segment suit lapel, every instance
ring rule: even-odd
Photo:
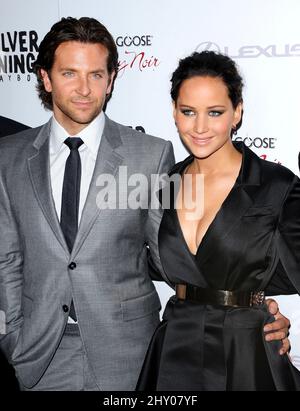
[[[81,247],[85,239],[92,227],[100,211],[100,210],[97,206],[96,199],[100,189],[96,186],[98,177],[103,174],[108,174],[114,176],[116,175],[119,167],[123,161],[123,157],[114,150],[122,144],[119,129],[115,123],[106,117],[105,122],[105,126],[101,140],[97,156],[95,167],[89,189],[82,215],[77,235],[75,241],[71,256],[71,258],[74,257]]]
[[[28,158],[28,165],[31,182],[38,202],[50,226],[56,237],[66,252],[69,253],[58,219],[52,194],[49,159],[49,140],[51,125],[51,120],[43,126],[33,144],[36,151],[34,155]]]

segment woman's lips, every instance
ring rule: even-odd
[[[196,144],[202,146],[204,146],[210,143],[213,138],[214,137],[200,138],[196,137],[192,137],[192,141]]]

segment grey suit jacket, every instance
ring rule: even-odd
[[[147,263],[148,243],[158,266],[159,262],[156,241],[160,218],[160,211],[149,212],[145,209],[98,209],[96,199],[100,189],[97,185],[97,177],[106,173],[115,175],[118,187],[120,166],[127,166],[128,178],[135,173],[143,173],[149,181],[151,174],[167,172],[175,162],[171,143],[136,131],[111,121],[107,118],[88,195],[71,255],[66,244],[55,209],[51,189],[49,162],[49,144],[50,122],[41,127],[23,132],[0,140],[0,309],[6,314],[6,333],[0,336],[0,346],[15,368],[17,376],[25,387],[33,387],[45,370],[57,348],[69,316],[63,309],[64,304],[68,306],[73,298],[84,345],[99,388],[103,390],[130,390],[134,389],[149,341],[159,320],[160,301],[149,275]],[[142,194],[146,198],[152,194],[150,185]],[[70,262],[76,262],[76,268],[72,270],[68,268]]]

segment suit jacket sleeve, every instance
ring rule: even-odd
[[[174,165],[175,161],[173,147],[171,142],[167,141],[163,151],[161,157],[158,167],[157,172],[158,175],[166,173],[168,173]],[[149,274],[152,280],[159,281],[164,281],[164,279],[161,275],[159,268],[156,265],[153,258],[152,258],[150,250],[148,248],[148,260]],[[156,193],[152,193],[152,195],[156,195]]]
[[[277,244],[280,261],[284,270],[295,289],[300,293],[300,182],[299,178],[295,176],[290,186],[282,208],[278,226],[277,237]]]
[[[170,141],[166,141],[163,152],[162,153],[158,167],[157,173],[159,174],[168,173],[174,165],[175,163],[174,153],[172,144]]]
[[[23,261],[16,221],[15,221],[11,207],[9,197],[2,179],[0,179],[0,307],[1,313],[0,336],[0,347],[9,361],[16,345],[23,319],[21,312],[22,278],[22,273]]]

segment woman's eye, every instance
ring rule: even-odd
[[[218,111],[214,110],[209,112],[209,116],[216,117],[217,117],[223,114],[223,113],[222,111]]]
[[[196,113],[192,110],[188,109],[185,109],[181,110],[181,113],[185,116],[192,116]]]

